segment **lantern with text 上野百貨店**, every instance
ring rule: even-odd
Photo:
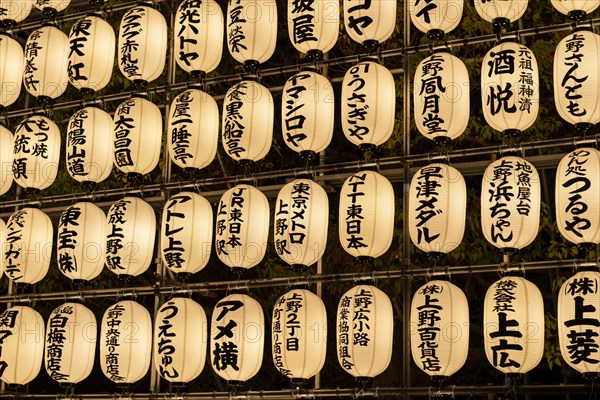
[[[409,6],[411,20],[414,26],[433,40],[442,40],[446,34],[455,29],[459,24],[462,17],[464,5],[464,0],[431,0],[427,1],[413,0],[409,0],[408,4]]]
[[[589,14],[595,11],[600,5],[600,0],[551,0],[551,3],[556,10],[563,14],[568,15],[570,19],[578,21],[583,19]]]
[[[10,28],[23,21],[28,17],[33,7],[33,0],[0,0],[0,27],[3,26],[7,28]]]
[[[396,27],[396,1],[380,0],[343,0],[343,16],[345,29],[349,36],[352,40],[369,48],[375,48],[381,43],[390,38]]]
[[[321,59],[324,53],[332,49],[337,41],[339,32],[340,8],[338,0],[314,0],[309,3],[300,2],[295,0],[288,0],[287,5],[288,32],[291,43],[297,50],[308,55],[312,59],[317,60]]]
[[[24,53],[20,44],[13,38],[5,34],[0,34],[0,111],[16,102],[21,92],[24,70]]]
[[[528,0],[475,0],[475,8],[480,17],[487,21],[492,23],[495,32],[501,32],[509,29],[511,23],[516,21],[522,17],[526,11],[528,6]]]
[[[13,141],[14,139],[13,135],[5,126],[0,123],[0,195],[3,195],[9,191],[14,180],[12,171],[13,161],[13,151],[14,145]]]

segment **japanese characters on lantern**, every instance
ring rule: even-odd
[[[33,7],[33,0],[0,0],[0,25],[4,24],[6,26],[13,26],[22,21],[26,19],[29,15]]]
[[[380,0],[344,0],[343,3],[344,24],[347,32],[351,39],[360,44],[366,44],[365,42],[381,43],[387,40],[392,34],[396,26],[396,1]]]
[[[13,181],[12,164],[14,143],[13,142],[13,135],[7,128],[0,123],[0,195],[7,193],[11,188]]]
[[[443,39],[445,34],[455,29],[459,24],[462,17],[464,5],[464,0],[410,0],[408,3],[410,10],[410,15],[412,23],[422,32],[427,33],[429,38],[437,40]]]
[[[319,58],[322,54],[332,49],[338,39],[340,15],[339,4],[339,0],[312,0],[308,1],[288,0],[287,7],[288,32],[292,45],[299,51],[303,53],[314,54]]]
[[[0,111],[4,108],[9,106],[16,102],[21,92],[24,70],[24,53],[20,44],[15,40],[9,36],[4,34],[0,34]]]
[[[53,15],[66,9],[70,5],[71,0],[33,0],[34,7],[42,11],[48,15]]]

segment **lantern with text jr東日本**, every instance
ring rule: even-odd
[[[526,11],[528,6],[528,0],[475,0],[475,8],[480,17],[489,22],[493,22],[494,30],[497,31],[505,30],[510,27],[510,23],[516,21],[521,18]]]
[[[587,14],[591,13],[597,9],[600,5],[600,0],[551,0],[551,3],[556,10],[563,14],[568,15],[571,19],[578,20],[584,19]]]
[[[44,14],[49,15],[53,15],[66,9],[70,5],[71,0],[33,0],[33,6],[39,10],[43,11]]]
[[[20,44],[11,37],[4,34],[0,34],[0,110],[13,104],[18,98],[21,91],[24,69],[24,53]]]
[[[14,180],[12,171],[13,161],[13,142],[14,138],[12,134],[5,126],[0,123],[0,195],[7,193],[10,189]]]
[[[410,0],[409,3],[411,20],[415,27],[427,35],[430,39],[439,40],[443,39],[445,35],[456,28],[459,24],[462,17],[464,5],[464,0],[431,0],[427,1],[415,0]]]
[[[339,0],[314,0],[309,3],[300,2],[295,0],[288,0],[287,5],[288,32],[292,45],[299,51],[317,59],[321,58],[323,53],[327,52],[332,49],[338,39],[340,14],[339,5]]]
[[[351,39],[358,43],[366,45],[373,44],[375,45],[389,39],[396,27],[396,1],[380,0],[343,0],[343,14],[345,29]]]
[[[0,26],[10,27],[15,25],[25,20],[29,15],[33,7],[33,0],[0,0]]]
[[[443,280],[431,280],[417,290],[412,299],[410,320],[411,330],[411,351],[413,360],[421,370],[430,376],[438,379],[451,376],[463,367],[467,358],[469,347],[469,306],[464,292],[458,287],[450,282]]]

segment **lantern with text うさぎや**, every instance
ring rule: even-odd
[[[66,9],[70,5],[71,0],[33,0],[33,4],[35,8],[41,11],[46,15],[53,16],[62,11]]]
[[[417,29],[424,33],[432,40],[442,40],[446,34],[455,29],[459,24],[463,14],[464,0],[431,0],[427,1],[415,0],[410,0],[409,3],[411,20]]]
[[[199,376],[204,367],[207,353],[208,331],[207,317],[202,307],[192,299],[180,297],[174,297],[162,305],[158,311],[154,326],[154,339],[153,343],[154,366],[162,378],[174,383],[187,383]]]
[[[156,218],[153,208],[147,203],[138,197],[125,197],[112,205],[107,214],[107,222],[105,234],[105,262],[108,269],[118,275],[131,276],[138,276],[148,269],[153,259],[154,244],[156,233]]]
[[[486,293],[484,305],[484,342],[487,359],[498,370],[506,374],[525,374],[537,366],[541,360],[544,353],[544,311],[543,298],[539,289],[531,282],[521,277],[513,276],[505,276],[490,286]]]
[[[211,205],[205,198],[195,192],[182,192],[168,199],[163,209],[160,241],[162,261],[165,266],[174,273],[183,275],[196,273],[204,268],[210,259],[213,231],[213,213]]]
[[[337,330],[336,334],[337,342],[337,353],[338,361],[342,369],[359,380],[364,380],[375,377],[385,371],[390,364],[393,347],[394,318],[392,305],[388,296],[382,291],[371,285],[356,285],[341,296],[337,311]]]
[[[4,108],[9,106],[16,102],[19,96],[21,91],[24,69],[24,53],[20,44],[8,35],[0,34],[0,112]]]
[[[261,306],[255,299],[243,294],[233,294],[224,298],[217,303],[212,314],[210,337],[210,357],[211,365],[216,374],[232,385],[239,385],[253,377],[260,369],[263,359],[265,335],[264,316]]]
[[[12,134],[5,126],[0,123],[0,195],[7,193],[10,189],[14,180],[12,171],[13,159],[14,138]]]
[[[526,11],[528,6],[528,0],[475,0],[475,8],[480,17],[489,22],[493,23],[494,29],[497,33],[510,27],[510,23],[516,21],[522,17]]]
[[[458,137],[464,132],[468,125],[470,113],[470,87],[468,71],[464,63],[458,58],[444,52],[437,52],[421,61],[415,72],[413,97],[415,106],[414,117],[418,131],[424,136],[441,144]]]
[[[99,352],[100,366],[105,376],[112,381],[118,384],[131,384],[143,378],[146,374],[150,366],[152,350],[152,322],[148,310],[137,302],[129,300],[125,300],[108,307],[102,318],[99,341]]]
[[[585,18],[587,14],[589,14],[596,10],[600,5],[600,0],[550,0],[553,7],[561,13],[567,15],[574,20],[580,20]]]
[[[304,4],[310,4],[295,0],[288,0],[287,5],[288,32],[290,40],[295,49],[310,56],[314,59],[320,59],[324,53],[332,49],[338,39],[340,14],[339,4],[339,0],[313,0],[308,7]]]
[[[368,47],[377,47],[379,43],[386,41],[393,33],[396,26],[396,1],[380,0],[343,0],[343,18],[346,31],[351,39],[358,43]]]
[[[93,312],[82,304],[76,303],[66,303],[53,310],[48,318],[45,345],[45,367],[49,377],[62,384],[76,384],[88,377],[94,365],[97,330],[97,323]]]
[[[465,294],[460,288],[448,281],[442,280],[432,280],[419,288],[414,295],[412,300],[410,321],[411,327],[411,352],[414,361],[420,369],[433,378],[440,380],[452,375],[462,368],[466,361],[469,348],[469,307]]]
[[[411,181],[409,203],[409,228],[411,240],[416,247],[423,251],[431,253],[449,253],[460,245],[464,234],[466,218],[467,198],[466,184],[461,173],[453,167],[438,162],[418,169]]]
[[[45,328],[42,316],[32,308],[27,306],[13,306],[0,314],[0,334],[2,338],[0,342],[0,365],[2,365],[2,372],[0,379],[5,383],[11,385],[25,385],[36,378],[41,369],[44,354]]]
[[[0,26],[11,27],[25,20],[29,15],[33,7],[33,0],[0,0]]]

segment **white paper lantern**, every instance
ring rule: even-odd
[[[125,197],[112,205],[107,214],[105,263],[108,268],[117,275],[138,276],[147,270],[154,257],[154,244],[156,233],[156,216],[151,206],[140,198],[132,197]]]
[[[337,329],[336,333],[338,362],[344,370],[356,378],[372,378],[384,372],[390,364],[393,347],[393,334],[394,320],[392,304],[388,296],[382,291],[372,285],[357,285],[345,293],[340,300],[337,312]]]
[[[40,314],[32,308],[25,306],[13,306],[0,314],[0,334],[2,338],[0,345],[0,363],[3,367],[0,379],[10,385],[24,385],[35,379],[41,369],[44,352],[44,342],[45,338],[44,321]]]
[[[410,321],[411,327],[411,349],[413,360],[421,370],[433,377],[449,377],[462,368],[466,361],[469,348],[469,306],[464,292],[457,286],[447,281],[441,280],[432,280],[419,288],[412,299]]]
[[[35,8],[42,11],[46,14],[53,15],[66,9],[69,5],[71,1],[69,0],[33,0],[33,4]]]
[[[528,0],[475,0],[475,8],[480,17],[489,22],[492,22],[506,28],[510,22],[514,22],[521,18],[527,9],[528,5]]]
[[[463,14],[464,0],[431,0],[427,1],[411,0],[409,3],[410,15],[412,23],[423,33],[427,33],[429,38],[437,40],[443,39],[445,35],[456,28],[459,24]]]
[[[13,26],[26,19],[29,15],[33,7],[33,0],[0,0],[0,25],[3,23],[8,26]]]
[[[106,216],[100,208],[89,202],[80,202],[69,207],[63,211],[59,220],[57,239],[57,262],[60,272],[68,278],[77,281],[88,281],[97,277],[103,271],[105,256],[105,234]]]
[[[366,61],[351,67],[345,74],[342,85],[341,100],[341,113],[342,127],[344,134],[349,141],[358,146],[369,147],[381,145],[390,138],[394,130],[395,120],[396,95],[394,78],[389,70],[383,66],[373,61]],[[384,3],[393,3],[385,0]]]
[[[146,374],[150,365],[152,349],[152,323],[150,315],[146,308],[134,301],[126,300],[117,303],[107,309],[102,318],[99,345],[100,349],[99,356],[101,369],[106,377],[119,384],[130,384],[142,379]]]
[[[438,253],[448,253],[458,247],[462,241],[465,228],[467,201],[466,183],[460,172],[454,168],[445,164],[434,163],[417,170],[411,181],[409,203],[409,229],[412,242],[422,251]]]
[[[339,236],[340,242],[345,251],[355,257],[367,259],[379,257],[389,249],[393,238],[395,206],[394,190],[389,180],[379,173],[372,171],[361,171],[352,175],[346,180],[341,188],[339,210]]]
[[[216,374],[233,384],[238,384],[246,381],[253,377],[259,370],[262,364],[265,338],[264,314],[260,304],[252,298],[243,294],[232,294],[219,301],[213,310],[211,322],[210,341],[210,357],[211,365]]]
[[[266,87],[254,81],[244,80],[231,87],[226,94],[223,107],[222,142],[225,152],[232,158],[240,162],[258,161],[265,157],[271,147],[272,142],[274,118],[274,105],[272,95]]]
[[[14,137],[10,131],[0,123],[0,196],[8,192],[12,185],[14,179],[12,171],[13,159]]]
[[[209,261],[211,253],[213,233],[213,212],[210,203],[201,195],[191,192],[183,192],[171,197],[165,204],[162,215],[161,234],[161,252],[163,264],[174,273],[189,274],[195,273],[203,269]]]
[[[208,331],[208,324],[206,315],[202,307],[194,301],[188,298],[175,297],[169,300],[158,310],[154,326],[154,342],[153,346],[154,360],[154,366],[162,378],[170,382],[178,382],[187,383],[199,376],[204,367],[207,353]]]
[[[91,372],[94,365],[97,331],[97,323],[93,312],[83,305],[76,303],[66,303],[53,310],[48,319],[46,332],[45,349],[45,368],[50,377],[62,384],[75,384],[87,378]]]
[[[540,179],[537,171],[531,163],[519,157],[507,156],[492,163],[487,167],[483,177],[481,201],[481,223],[485,239],[494,246],[509,252],[515,249],[521,249],[530,244],[536,238],[539,228],[541,201]]]
[[[396,26],[396,1],[380,0],[343,0],[344,23],[346,31],[351,39],[359,43],[363,44],[367,41],[381,43],[388,39],[393,33]]]
[[[415,107],[414,116],[416,125],[419,132],[429,139],[441,142],[457,138],[464,132],[468,125],[470,114],[470,87],[468,71],[464,63],[458,58],[448,53],[440,52],[425,58],[416,69],[414,81],[414,101]]]
[[[23,78],[24,68],[24,53],[22,47],[17,41],[6,35],[0,33],[0,110],[11,105],[16,102],[20,94]]]
[[[596,10],[600,5],[600,0],[551,0],[553,7],[561,13],[567,15],[571,16],[575,19],[583,19],[587,13],[589,14]]]
[[[339,0],[314,0],[308,3],[295,0],[288,0],[287,5],[288,32],[291,43],[297,50],[303,53],[314,54],[319,54],[318,58],[324,53],[332,49],[338,38],[340,14],[339,5]]]

